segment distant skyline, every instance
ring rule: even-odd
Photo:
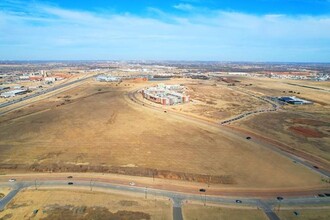
[[[157,0],[124,0],[118,1],[104,0],[82,1],[52,0],[48,1],[28,0],[0,0],[0,60],[184,60],[217,61],[284,62],[330,62],[330,0],[174,0],[161,1]]]

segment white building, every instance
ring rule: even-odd
[[[52,83],[56,81],[56,78],[54,77],[46,77],[45,76],[44,81],[48,83]]]
[[[23,94],[27,93],[27,90],[21,89],[16,89],[18,90],[13,90],[6,92],[0,94],[1,97],[5,98],[14,97],[14,96]]]
[[[163,105],[173,105],[181,103],[185,103],[189,102],[190,97],[184,93],[184,87],[180,85],[172,85],[158,84],[158,85],[154,87],[150,87],[142,91],[143,97],[154,102],[159,103]]]
[[[121,78],[112,76],[106,75],[100,75],[95,78],[97,81],[104,82],[117,82],[121,80],[119,79]]]

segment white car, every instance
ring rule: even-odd
[[[17,180],[15,179],[9,179],[9,182],[15,182]]]
[[[135,183],[134,182],[130,182],[129,185],[131,186],[135,186]]]

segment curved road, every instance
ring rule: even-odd
[[[146,194],[169,198],[173,203],[173,220],[179,220],[183,219],[181,209],[182,203],[188,200],[200,202],[206,205],[210,202],[220,204],[235,205],[239,206],[243,204],[251,206],[258,207],[263,210],[270,220],[279,220],[278,216],[273,211],[272,207],[277,205],[278,203],[276,199],[263,200],[255,198],[235,198],[208,196],[207,193],[197,194],[188,194],[165,190],[150,188],[108,183],[106,182],[93,182],[93,188],[108,189],[112,190]],[[284,198],[281,202],[282,205],[288,205],[292,204],[297,205],[330,205],[330,197],[317,198],[313,197],[291,197],[289,198]],[[8,203],[12,200],[19,191],[25,188],[35,186],[35,181],[24,181],[20,182],[11,182],[13,183],[4,182],[0,183],[0,186],[11,186],[13,189],[7,196],[0,200],[0,210],[4,209]],[[70,179],[71,180],[49,180],[37,181],[37,187],[39,188],[44,186],[59,187],[65,186],[74,188],[76,186],[90,187],[91,182],[87,181]],[[68,181],[73,182],[73,185],[68,185]],[[237,199],[241,200],[242,204],[236,202]]]
[[[256,95],[248,92],[247,91],[243,91],[239,89],[236,90],[232,89],[232,90],[240,92],[248,95],[260,100],[269,104],[273,107],[270,110],[269,108],[265,109],[257,110],[243,113],[239,115],[229,119],[220,122],[220,124],[224,125],[247,117],[252,115],[261,113],[272,112],[277,111],[280,107],[280,106],[273,102],[267,99]]]

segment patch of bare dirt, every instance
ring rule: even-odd
[[[11,214],[7,214],[1,218],[0,219],[0,220],[4,220],[11,219],[13,215]]]
[[[294,118],[296,119],[291,119],[292,122],[297,124],[301,124],[315,126],[329,126],[330,124],[329,122],[326,122],[312,119],[300,118]]]
[[[291,131],[295,133],[296,134],[301,135],[305,137],[316,138],[321,138],[326,136],[322,133],[314,129],[309,128],[301,126],[292,126],[288,129]]]
[[[107,208],[103,207],[91,207],[81,206],[77,207],[69,205],[64,206],[56,205],[51,205],[46,208],[44,212],[48,215],[42,220],[61,220],[65,219],[78,220],[85,220],[89,219],[102,220],[120,220],[118,219],[127,220],[147,220],[152,217],[148,214],[143,212],[123,211],[119,211],[114,213],[110,212]]]
[[[127,175],[134,176],[153,177],[163,179],[181,180],[185,181],[205,183],[218,184],[226,184],[231,185],[237,183],[233,177],[229,175],[209,175],[190,173],[170,171],[166,170],[161,170],[149,168],[137,167],[132,167],[100,166],[86,165],[64,164],[40,164],[36,163],[28,167],[22,164],[0,164],[0,170],[11,170],[22,171],[27,170],[37,172],[88,172],[107,173],[111,173]]]
[[[133,206],[137,206],[139,203],[136,201],[125,200],[121,200],[120,202],[119,200],[119,204],[122,206],[128,206],[126,207]]]

